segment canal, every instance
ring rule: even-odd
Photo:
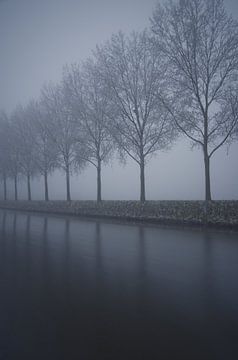
[[[0,360],[38,359],[121,360],[181,359],[234,360],[238,358],[238,233],[225,231],[173,228],[160,227],[152,225],[120,223],[97,220],[0,210]]]

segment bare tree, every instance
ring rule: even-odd
[[[67,201],[71,201],[70,184],[70,175],[75,167],[76,160],[75,157],[76,135],[75,123],[69,110],[63,94],[61,85],[48,85],[42,90],[41,103],[45,109],[47,116],[48,120],[47,125],[47,132],[57,148],[59,165],[64,171],[66,176],[66,187]]]
[[[63,79],[65,93],[74,118],[75,118],[78,135],[79,147],[77,154],[78,158],[91,164],[97,169],[97,200],[99,203],[102,199],[101,184],[101,169],[102,163],[108,162],[113,152],[113,139],[108,129],[108,119],[107,114],[109,111],[110,101],[104,85],[99,75],[96,63],[91,58],[81,67],[76,64],[65,68]]]
[[[45,201],[49,201],[48,177],[58,165],[57,162],[58,152],[57,147],[55,143],[49,134],[48,127],[48,121],[47,112],[43,105],[39,103],[35,102],[31,102],[31,109],[30,107],[32,126],[33,124],[34,137],[37,149],[35,161],[36,161],[36,165],[39,172],[44,178]]]
[[[0,175],[2,179],[3,182],[4,200],[7,200],[7,178],[9,175],[9,151],[8,124],[8,120],[7,116],[5,112],[1,111],[0,114]]]
[[[165,75],[166,69],[164,65],[163,58],[159,56],[148,36],[147,31],[140,33],[133,33],[128,39],[121,33],[114,35],[106,45],[97,49],[96,56],[101,67],[101,74],[108,87],[113,109],[108,115],[111,119],[110,124],[112,133],[120,150],[134,160],[140,166],[140,200],[145,202],[145,168],[146,162],[152,154],[159,150],[166,149],[170,144],[173,137],[173,130],[168,115],[161,101],[159,95],[164,86]]]
[[[230,116],[226,113],[227,105],[227,94],[237,81],[238,57],[238,23],[226,13],[222,0],[182,0],[180,1],[172,1],[163,6],[158,5],[152,16],[152,30],[155,35],[158,49],[166,56],[169,68],[170,79],[168,83],[167,96],[164,100],[165,105],[172,116],[179,130],[195,144],[202,148],[204,157],[205,173],[205,200],[211,200],[210,172],[210,160],[213,154],[224,144],[228,141],[237,123],[237,117]]]
[[[33,126],[32,121],[31,104],[29,103],[26,107],[18,106],[12,115],[12,125],[16,131],[16,135],[15,139],[17,142],[17,146],[19,150],[19,160],[20,164],[21,172],[27,179],[27,189],[28,199],[30,202],[32,198],[31,189],[31,180],[33,176],[37,174],[36,160],[35,162],[37,149],[35,139]]]
[[[225,98],[226,106],[224,107],[225,111],[224,111],[226,116],[230,116],[228,117],[236,124],[233,130],[230,138],[229,141],[231,143],[238,140],[238,88],[233,88],[227,93]]]
[[[3,111],[0,115],[0,165],[4,186],[4,199],[7,200],[7,178],[13,179],[14,183],[14,190],[15,192],[14,197],[16,201],[18,198],[18,176],[20,172],[20,160],[19,147],[19,143],[12,118],[12,117],[7,116]]]
[[[14,125],[14,121],[10,115],[9,124],[8,140],[9,142],[9,176],[13,179],[14,183],[14,197],[17,202],[18,199],[18,179],[21,172],[20,150],[19,145],[18,135]]]

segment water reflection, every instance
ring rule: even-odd
[[[65,220],[65,221],[64,244],[62,250],[62,257],[63,261],[62,268],[63,269],[62,274],[62,282],[64,282],[64,287],[67,297],[67,293],[69,296],[70,288],[70,240],[71,242],[70,233],[70,221],[67,217]]]
[[[141,278],[144,278],[146,274],[146,257],[145,238],[145,230],[143,226],[139,226],[138,229],[138,243],[139,241],[138,248],[138,254],[139,262],[138,266],[139,270],[139,274]]]
[[[101,226],[100,222],[96,221],[95,224],[95,246],[96,264],[96,268],[100,270],[102,266],[102,256],[101,251],[102,253],[101,246]]]
[[[3,212],[1,215],[1,226],[3,240],[5,238],[6,224],[6,212]]]
[[[237,284],[238,262],[238,246],[237,233],[167,229],[151,226],[114,224],[109,222],[80,220],[73,218],[0,211],[1,226],[0,253],[0,289],[1,295],[0,318],[0,358],[8,359],[57,359],[61,358],[78,359],[180,359],[236,359],[238,352],[236,338],[238,327],[238,293]]]
[[[13,229],[12,227],[13,233],[13,239],[16,240],[16,234],[17,220],[17,215],[18,214],[14,213],[13,218]]]

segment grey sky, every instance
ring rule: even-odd
[[[0,95],[0,107],[9,110],[19,102],[27,102],[30,96],[37,96],[43,83],[50,80],[58,80],[61,74],[62,66],[67,63],[85,59],[96,45],[108,39],[112,33],[121,30],[129,33],[134,29],[142,29],[149,24],[148,19],[156,0],[51,0],[6,0],[0,4],[0,34],[1,38],[0,47],[0,76],[1,80]]]
[[[0,5],[0,108],[10,111],[19,103],[25,104],[31,97],[37,97],[43,84],[49,81],[58,81],[61,76],[61,71],[64,64],[85,59],[96,45],[108,39],[112,33],[121,30],[128,33],[134,30],[140,30],[149,25],[149,18],[157,0],[1,0]],[[158,156],[152,160],[147,169],[147,190],[148,198],[203,198],[203,171],[202,154],[197,150],[191,152],[188,141],[181,141],[169,152]],[[237,145],[232,145],[228,157],[225,149],[218,151],[212,162],[212,190],[215,198],[238,198],[238,186]],[[138,170],[136,165],[130,162],[126,167],[122,167],[115,163],[112,167],[105,167],[103,177],[103,193],[105,198],[137,198],[139,187]],[[95,178],[94,169],[89,168],[78,177],[73,179],[73,195],[78,198],[95,198]],[[57,176],[57,187],[55,181],[55,175],[50,185],[54,185],[54,197],[64,197],[64,178]],[[234,17],[238,17],[238,0],[226,0],[225,4]],[[40,180],[34,183],[35,190],[41,184]]]

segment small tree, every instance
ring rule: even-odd
[[[159,57],[157,52],[146,31],[139,33],[133,33],[128,39],[121,33],[114,35],[106,45],[97,49],[96,56],[101,68],[101,75],[104,81],[107,86],[111,101],[111,108],[108,116],[110,119],[110,129],[113,136],[121,153],[130,157],[140,166],[140,200],[145,202],[145,168],[146,162],[152,154],[159,150],[167,149],[171,143],[174,134],[171,122],[169,120],[168,113],[160,100],[160,92],[163,91],[164,85],[166,68],[162,57]]]
[[[20,152],[18,136],[16,129],[14,125],[14,120],[10,116],[9,123],[9,131],[8,138],[10,146],[9,149],[9,176],[13,179],[14,183],[14,197],[17,202],[18,199],[18,181],[19,175],[21,172]]]
[[[235,89],[230,89],[226,96],[226,100],[225,115],[230,117],[229,118],[235,123],[234,131],[233,129],[231,137],[230,139],[230,142],[237,141],[238,139],[238,88],[233,88]]]
[[[27,189],[28,199],[30,202],[32,198],[31,189],[31,180],[33,176],[37,174],[36,157],[37,149],[35,140],[35,136],[32,121],[31,104],[28,104],[26,107],[18,106],[12,115],[12,125],[16,132],[16,137],[17,147],[19,150],[19,160],[21,172],[27,179]]]
[[[35,141],[37,149],[35,161],[36,161],[36,165],[39,172],[44,178],[45,201],[49,201],[48,177],[53,171],[57,167],[58,153],[57,147],[55,143],[49,134],[48,129],[48,120],[47,113],[42,104],[35,102],[31,102],[31,114],[33,129],[35,136]]]
[[[0,175],[2,179],[3,182],[4,200],[7,200],[7,178],[9,175],[9,149],[10,149],[9,145],[9,141],[8,134],[9,136],[8,119],[6,113],[2,111],[0,114]]]
[[[180,1],[171,1],[163,6],[158,5],[152,16],[152,30],[156,37],[157,47],[166,57],[169,69],[169,79],[167,91],[167,97],[164,97],[164,103],[172,116],[179,130],[195,144],[202,148],[204,157],[205,173],[205,200],[211,200],[210,172],[210,160],[214,153],[224,144],[228,141],[237,123],[237,117],[228,116],[226,112],[227,106],[227,96],[232,86],[237,88],[238,64],[238,23],[226,13],[222,0],[182,0]]]
[[[75,64],[70,67],[65,68],[63,80],[65,93],[74,118],[75,118],[78,135],[79,148],[77,152],[77,158],[82,161],[85,161],[93,165],[97,170],[97,200],[99,203],[102,199],[101,186],[101,169],[102,163],[107,163],[112,155],[113,149],[113,139],[108,129],[108,118],[107,114],[109,110],[110,102],[104,85],[99,75],[97,66],[92,59],[85,62],[81,70],[80,66]]]
[[[48,121],[47,122],[47,132],[50,138],[55,145],[58,153],[58,163],[65,173],[66,177],[66,187],[67,201],[71,201],[70,184],[70,176],[75,166],[76,161],[75,157],[76,135],[75,123],[72,118],[72,116],[67,106],[62,89],[61,85],[53,86],[55,85],[48,85],[42,90],[41,103],[45,110]]]

